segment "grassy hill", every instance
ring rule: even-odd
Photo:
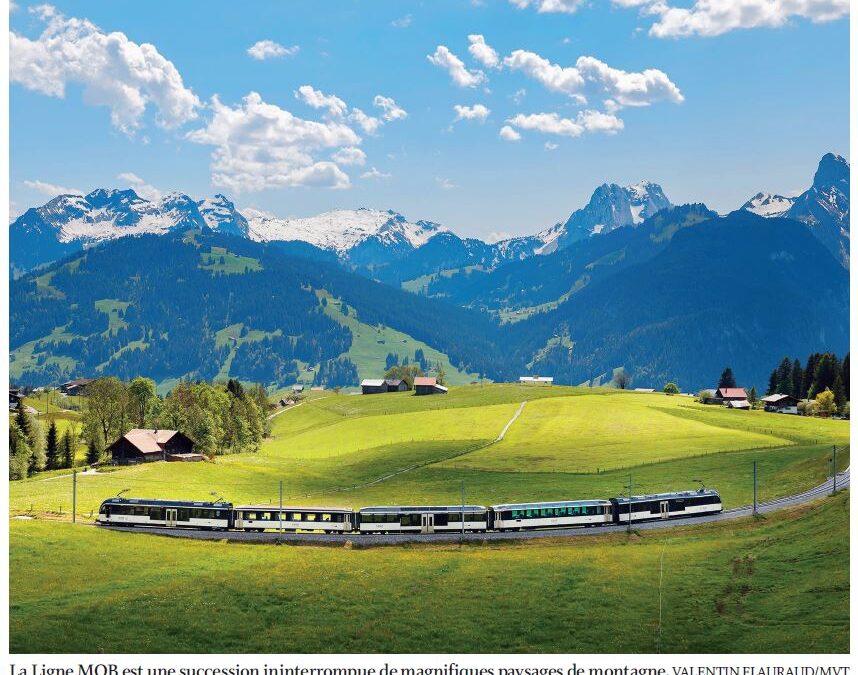
[[[668,532],[531,542],[354,550],[306,546],[288,548],[169,540],[69,526],[71,479],[61,475],[10,483],[10,511],[34,520],[11,520],[11,651],[261,651],[275,637],[307,651],[605,651],[843,651],[848,649],[848,503],[846,495],[754,522],[749,520]],[[318,394],[272,419],[272,435],[258,453],[218,457],[216,462],[190,464],[161,462],[78,477],[78,516],[87,522],[102,500],[128,488],[132,497],[206,499],[214,492],[235,503],[276,503],[281,479],[287,504],[343,505],[457,503],[462,480],[469,503],[615,496],[633,473],[636,492],[695,487],[697,479],[720,491],[727,507],[750,503],[752,462],[757,461],[760,500],[793,493],[822,482],[830,470],[831,444],[838,444],[838,467],[848,466],[849,423],[703,406],[686,397],[567,387],[536,388],[495,384],[452,387],[447,396]],[[210,618],[207,631],[186,628],[203,612]],[[662,578],[662,623],[659,627],[658,579]],[[501,441],[497,438],[519,409],[521,413]],[[134,559],[133,567],[111,565],[108,560]],[[85,579],[70,593],[69,579]],[[620,612],[630,620],[620,624],[612,619]]]

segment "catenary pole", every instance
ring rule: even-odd
[[[72,510],[72,523],[74,524],[76,521],[76,491],[77,477],[77,473],[76,468],[73,472],[73,487]]]
[[[757,463],[755,460],[753,463],[753,514],[756,515],[757,513]]]
[[[462,503],[461,526],[461,535],[464,539],[465,531],[465,488],[464,479],[461,482],[461,499]]]
[[[836,461],[836,444],[833,447],[833,461],[832,480],[833,484],[832,495],[836,494],[836,478],[837,474]]]
[[[629,502],[628,506],[629,510],[627,525],[627,532],[629,535],[631,530],[632,510],[633,481],[632,474],[630,471],[629,478]]]

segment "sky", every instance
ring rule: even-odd
[[[239,3],[215,0],[176,3],[72,2],[29,4],[15,0],[10,11],[10,210],[14,216],[63,192],[86,193],[98,187],[134,188],[147,199],[176,190],[198,199],[223,192],[241,208],[255,208],[283,216],[307,216],[338,208],[377,207],[444,224],[459,234],[490,240],[542,230],[585,204],[599,183],[658,182],[673,203],[702,202],[721,212],[733,210],[758,191],[794,195],[808,187],[820,157],[828,151],[849,157],[849,0],[562,0],[308,1]]]

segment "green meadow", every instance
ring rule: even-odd
[[[501,544],[427,545],[364,549],[314,546],[277,546],[177,540],[40,521],[12,521],[10,528],[10,650],[14,653],[69,652],[270,652],[274,643],[281,652],[475,652],[608,653],[623,652],[846,653],[849,649],[849,589],[848,492],[766,517],[662,531]]]

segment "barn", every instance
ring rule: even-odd
[[[362,394],[371,394],[386,393],[388,390],[385,379],[365,379],[361,381],[361,388]]]
[[[106,448],[116,464],[129,464],[165,460],[174,455],[174,460],[182,460],[189,461],[192,457],[202,459],[202,455],[194,455],[193,450],[194,442],[187,436],[181,432],[174,430],[133,429]]]
[[[386,390],[389,392],[398,392],[410,390],[408,384],[405,380],[399,379],[385,379]]]
[[[445,386],[438,384],[436,378],[432,377],[416,377],[414,380],[414,385],[415,395],[446,394],[448,390]]]

